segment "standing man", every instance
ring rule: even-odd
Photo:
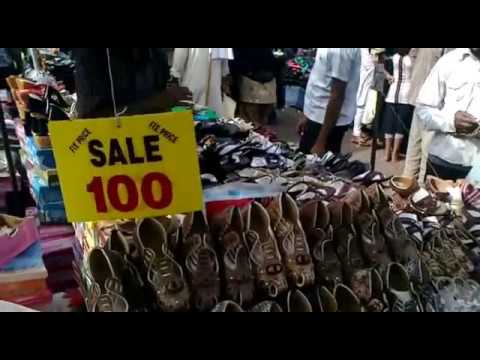
[[[428,172],[441,178],[454,180],[466,178],[475,160],[480,160],[480,48],[459,48],[449,53],[440,59],[430,74],[421,91],[417,101],[417,114],[427,130],[433,131],[433,137],[429,150],[429,161]]]
[[[357,92],[359,85],[360,77],[361,55],[360,48],[318,48],[316,59],[308,84],[305,98],[304,115],[298,125],[298,132],[301,137],[300,144],[300,152],[323,155],[327,150],[340,154],[343,137],[354,119],[357,106]]]
[[[434,133],[425,130],[418,116],[418,112],[415,110],[412,122],[408,143],[408,147],[406,157],[404,173],[405,176],[414,177],[419,179],[420,183],[424,182],[426,175],[428,153],[428,149]],[[437,61],[450,49],[444,48],[413,48],[410,54],[413,60],[413,69],[411,77],[411,85],[408,97],[410,104],[416,104],[419,93],[424,83]]]

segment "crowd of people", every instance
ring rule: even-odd
[[[340,152],[344,136],[353,127],[352,142],[360,146],[370,146],[372,142],[372,125],[374,117],[378,120],[379,142],[384,144],[385,160],[397,162],[405,159],[404,175],[418,178],[421,183],[427,174],[436,175],[446,179],[459,179],[467,176],[480,153],[480,88],[479,84],[480,52],[478,48],[397,48],[392,55],[384,48],[319,48],[306,90],[304,109],[298,124],[299,147],[302,152],[322,155],[325,151]],[[228,49],[175,49],[171,74],[193,91],[195,101],[211,106],[221,113],[222,96],[226,94],[233,97],[237,104],[237,115],[259,126],[266,126],[277,99],[278,74],[281,67],[275,58],[273,48],[234,48]],[[192,86],[188,70],[200,66],[195,73],[199,79]],[[382,81],[382,75],[385,83],[382,90],[376,89],[375,82]],[[289,54],[293,49],[286,49]]]
[[[352,142],[360,146],[372,146],[372,120],[377,119],[380,134],[378,141],[384,144],[385,161],[400,161],[405,153],[404,175],[418,178],[421,183],[427,174],[437,175],[445,179],[465,178],[480,154],[480,48],[401,48],[393,49],[377,48],[318,48],[306,89],[303,112],[298,122],[299,148],[304,153],[322,154],[328,151],[340,153],[345,135],[353,127]],[[259,127],[268,125],[281,95],[280,75],[287,60],[296,55],[297,48],[282,49],[284,56],[278,57],[275,48],[174,48],[170,68],[165,49],[153,48],[136,49],[111,49],[111,67],[119,112],[127,114],[161,111],[166,109],[179,99],[190,98],[194,103],[210,107],[220,115],[224,115],[224,97],[228,96],[236,102],[235,114]],[[74,48],[71,53],[77,64],[76,75],[79,117],[97,117],[111,114],[112,97],[105,49]],[[12,72],[17,61],[12,51],[0,48],[0,73],[3,78]]]

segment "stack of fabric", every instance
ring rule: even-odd
[[[41,246],[44,254],[43,257],[48,273],[48,285],[53,293],[61,292],[76,287],[72,267],[72,263],[74,259],[73,252],[73,246],[75,235],[72,226],[68,225],[44,225],[39,228]]]
[[[63,119],[61,116],[65,116],[63,108],[69,106],[64,103],[58,90],[50,86],[36,84],[30,81],[17,77],[10,77],[8,81],[21,118],[17,119],[15,130],[21,147],[20,156],[26,170],[32,196],[36,203],[39,211],[39,217],[42,224],[63,224],[67,223],[64,205],[57,174],[55,161],[48,132],[48,118]],[[57,102],[61,102],[63,107],[57,106]]]
[[[51,302],[52,294],[48,288],[46,280],[48,274],[42,257],[43,255],[42,248],[38,239],[38,232],[33,218],[20,219],[2,215],[1,217],[0,246],[0,300],[12,302],[28,307],[45,305]]]
[[[39,217],[42,224],[66,224],[66,217],[64,205],[57,174],[55,168],[55,162],[53,156],[53,152],[51,148],[43,148],[30,137],[27,137],[22,160],[26,169],[30,184],[30,190],[39,210]]]
[[[78,289],[78,285],[73,272],[72,264],[74,260],[74,255],[75,231],[71,225],[40,225],[38,228],[38,237],[40,245],[42,249],[44,263],[48,273],[47,284],[50,291],[55,295],[63,293],[69,293]],[[33,217],[37,217],[38,212],[36,208],[28,208],[27,213]]]

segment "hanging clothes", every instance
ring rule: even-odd
[[[221,83],[223,77],[229,74],[229,70],[228,61],[233,59],[233,52],[231,48],[175,48],[171,73],[172,76],[179,79],[180,85],[188,88],[192,91],[193,97],[193,101],[197,104],[209,107],[221,115],[224,113],[222,98]]]

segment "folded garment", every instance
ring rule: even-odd
[[[0,272],[0,292],[3,287],[9,284],[15,284],[21,282],[35,280],[43,280],[47,278],[48,272],[43,264],[39,267],[17,271],[4,271]]]
[[[43,268],[44,264],[42,257],[43,253],[42,248],[39,242],[36,242],[23,252],[7,264],[0,267],[0,276],[6,272],[12,272],[19,271],[27,269],[34,269]]]
[[[7,227],[14,230],[0,236],[0,267],[7,264],[37,241],[39,236],[36,223],[34,217],[21,218],[17,218],[6,215],[0,215],[0,227]]]
[[[74,230],[72,226],[70,225],[41,225],[38,230],[40,235],[40,240],[45,240],[52,237],[66,236],[70,235],[74,235]]]
[[[44,255],[43,260],[46,267],[48,271],[50,276],[53,271],[60,269],[71,268],[72,261],[74,261],[73,248],[68,249],[46,255]]]
[[[8,300],[7,301],[13,302],[23,306],[30,307],[44,306],[45,305],[51,303],[52,299],[52,293],[47,289],[35,294],[23,296],[16,297]]]
[[[17,297],[32,296],[48,289],[47,284],[45,280],[46,275],[44,279],[24,281],[20,281],[8,283],[2,283],[0,286],[0,299],[8,301]]]

